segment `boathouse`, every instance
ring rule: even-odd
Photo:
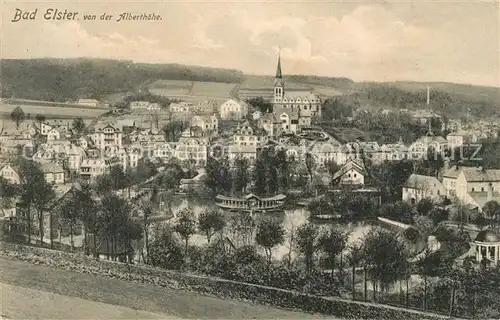
[[[283,208],[285,204],[286,195],[281,194],[271,197],[259,197],[254,194],[249,194],[243,197],[230,197],[219,195],[216,198],[216,205],[224,209],[229,210],[233,210],[237,211],[241,210],[258,211],[268,211],[279,210]]]

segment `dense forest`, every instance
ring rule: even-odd
[[[423,109],[427,108],[427,93],[426,89],[414,90],[399,88],[391,84],[380,84],[373,83],[369,84],[358,84],[358,91],[341,97],[337,97],[341,104],[352,106],[356,109],[365,109],[369,110],[384,109],[406,109],[410,110]],[[467,116],[467,110],[469,109],[468,115],[472,117],[487,118],[500,115],[500,88],[494,88],[484,87],[483,95],[479,95],[474,91],[458,93],[439,88],[435,89],[430,87],[430,106],[434,111],[449,117],[459,118]]]
[[[92,98],[99,99],[108,94],[120,92],[137,90],[142,85],[161,79],[222,82],[231,83],[240,82],[243,76],[242,72],[235,70],[210,68],[172,64],[141,64],[130,61],[125,61],[98,59],[85,59],[59,59],[1,60],[1,96],[50,101],[59,101],[74,100],[80,98]]]

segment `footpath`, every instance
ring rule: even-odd
[[[201,294],[224,299],[233,299],[278,307],[287,309],[333,316],[345,319],[402,319],[414,320],[427,319],[450,319],[446,316],[398,307],[366,302],[354,301],[332,297],[320,297],[299,292],[229,280],[139,265],[135,265],[104,260],[98,261],[86,256],[4,242],[0,242],[0,256],[11,259],[98,276],[118,279],[141,283],[147,283],[171,289]]]

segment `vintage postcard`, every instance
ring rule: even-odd
[[[0,319],[500,319],[500,3],[496,1],[335,1],[215,1],[41,1],[3,0],[1,4],[0,60]]]

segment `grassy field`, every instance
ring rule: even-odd
[[[171,80],[160,80],[149,86],[149,91],[153,94],[165,96],[173,98],[179,98],[183,100],[190,101],[217,100],[225,100],[229,98],[231,92],[237,84],[235,83],[225,83],[211,82],[193,81]]]
[[[113,279],[99,278],[92,275],[83,274],[16,261],[0,258],[0,283],[54,293],[59,295],[118,306],[127,307],[128,318],[146,318],[139,314],[135,317],[130,313],[130,309],[141,310],[151,313],[162,314],[164,318],[199,319],[274,319],[278,318],[295,319],[323,319],[327,317],[296,312],[232,300],[224,300],[192,293],[187,293],[165,288]],[[56,300],[48,299],[46,304],[40,306],[38,318],[44,319],[55,318],[50,316],[43,316],[43,312],[50,315],[57,314],[62,318],[85,318],[69,314],[74,309],[59,304],[65,300],[58,295]],[[19,312],[18,314],[2,314],[11,319],[28,319],[27,315],[37,313],[14,306],[4,305],[3,310]],[[20,300],[13,301],[18,306],[27,305],[40,298],[27,295],[18,295]],[[87,318],[106,318],[99,315],[99,309],[95,309],[93,315]],[[85,302],[86,309],[90,308],[93,304]],[[65,309],[68,315],[62,314]]]
[[[34,119],[37,114],[43,115],[49,118],[75,118],[79,117],[86,118],[94,118],[106,112],[101,109],[84,108],[66,107],[39,106],[35,105],[23,105],[19,107],[21,107],[27,117],[30,116]],[[10,115],[13,109],[18,106],[14,104],[10,104],[0,103],[0,115]]]

